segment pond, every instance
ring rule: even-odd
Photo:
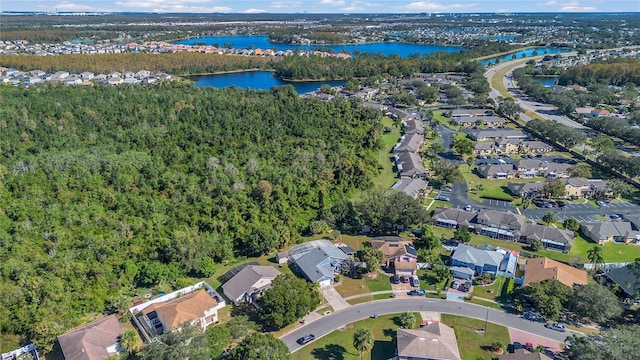
[[[259,90],[267,90],[274,86],[293,85],[298,93],[302,94],[318,90],[323,84],[327,84],[331,86],[340,86],[344,85],[345,81],[320,81],[290,82],[281,80],[273,77],[273,72],[265,71],[249,71],[245,72],[240,72],[190,77],[194,81],[196,86],[209,86],[217,88],[223,88],[233,86],[244,88]]]

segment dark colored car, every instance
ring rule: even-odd
[[[307,344],[315,339],[315,337],[313,334],[309,334],[298,339],[296,342],[301,345]]]
[[[422,289],[418,289],[420,290],[412,290],[407,293],[407,295],[412,296],[424,296],[426,293],[426,291]]]
[[[513,351],[518,350],[523,348],[523,345],[519,342],[514,342],[513,345]]]

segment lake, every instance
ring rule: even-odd
[[[273,72],[265,71],[252,71],[248,72],[241,72],[190,77],[194,81],[196,86],[209,86],[217,88],[223,88],[233,86],[258,90],[267,90],[274,86],[293,85],[297,92],[302,94],[318,90],[322,84],[326,84],[333,86],[340,86],[344,85],[345,81],[329,81],[307,82],[287,82],[273,77]]]
[[[512,60],[514,54],[516,55],[516,58],[530,57],[534,56],[532,52],[536,51],[538,55],[550,55],[562,53],[571,51],[570,49],[554,48],[548,48],[531,48],[522,50],[512,54],[506,55],[498,58],[500,62],[503,62]],[[491,59],[481,60],[481,63],[486,66],[494,64],[496,61],[496,57]]]
[[[545,87],[550,87],[554,85],[559,79],[560,78],[556,76],[546,77],[540,77],[532,76],[532,81],[536,82],[540,82]]]
[[[215,36],[181,40],[173,43],[180,44],[192,45],[196,43],[205,43],[211,45],[216,44],[221,47],[225,47],[226,44],[233,48],[238,49],[254,48],[255,49],[296,50],[329,49],[335,53],[342,52],[347,52],[352,55],[356,55],[357,52],[364,53],[380,53],[386,56],[395,54],[401,57],[407,57],[411,54],[430,54],[436,52],[457,52],[463,50],[462,47],[435,45],[430,45],[412,44],[397,42],[388,42],[364,44],[330,45],[298,45],[273,43],[268,41],[268,36]]]

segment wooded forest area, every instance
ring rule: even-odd
[[[362,107],[358,101],[341,99],[331,102],[300,98],[291,85],[258,92],[233,88],[222,89],[198,88],[178,82],[154,86],[84,87],[44,85],[28,89],[0,85],[0,205],[2,209],[0,235],[0,328],[4,334],[20,334],[43,350],[50,349],[56,336],[98,313],[117,310],[123,295],[129,298],[140,288],[174,288],[190,284],[190,278],[204,276],[203,264],[217,263],[237,257],[262,255],[295,241],[312,220],[324,219],[334,203],[341,203],[359,190],[370,188],[378,169],[376,156],[382,129],[379,111]]]

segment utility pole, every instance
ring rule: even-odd
[[[484,334],[485,336],[487,332],[488,320],[489,312],[489,308],[487,308],[485,323]]]

